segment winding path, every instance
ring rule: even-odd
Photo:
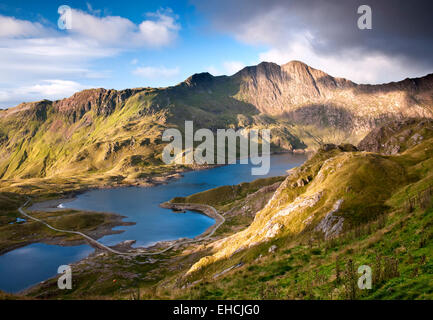
[[[205,235],[196,239],[186,240],[181,242],[175,243],[164,249],[160,251],[156,252],[121,252],[107,246],[81,232],[77,231],[65,230],[59,229],[54,227],[42,220],[31,216],[23,210],[25,206],[27,206],[31,199],[28,199],[18,210],[21,214],[27,218],[43,224],[49,228],[57,232],[73,234],[80,235],[96,247],[105,250],[114,254],[126,256],[149,256],[158,255],[164,253],[173,248],[180,245],[202,241],[210,238],[221,225],[225,222],[225,218],[221,215],[218,212],[214,207],[206,205],[188,204],[166,204],[166,208],[174,207],[178,207],[190,209],[192,206],[194,210],[200,211],[216,220],[216,224],[209,228],[205,233]],[[212,212],[205,212],[209,210]]]
[[[44,221],[40,219],[31,216],[24,211],[23,207],[25,207],[30,201],[31,200],[27,200],[25,204],[21,206],[18,210],[22,215],[32,220],[39,222],[43,224],[49,228],[55,231],[64,233],[75,234],[79,235],[83,237],[90,242],[95,246],[101,249],[103,249],[115,254],[122,255],[134,255],[130,253],[123,253],[104,245],[96,240],[79,231],[74,231],[58,229],[50,225]]]

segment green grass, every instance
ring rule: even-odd
[[[344,299],[353,298],[348,289],[352,284],[348,277],[349,260],[353,260],[354,268],[364,264],[370,265],[378,275],[381,268],[382,275],[375,279],[374,289],[367,291],[356,289],[355,299],[433,299],[430,287],[433,269],[431,265],[432,258],[433,218],[432,200],[430,195],[430,205],[417,203],[413,211],[407,211],[408,197],[426,199],[432,182],[433,163],[431,159],[433,148],[433,139],[427,140],[397,156],[383,156],[369,153],[345,152],[336,149],[326,152],[320,152],[301,167],[285,182],[288,188],[280,192],[280,202],[288,203],[301,194],[309,191],[325,190],[325,197],[317,204],[317,208],[307,210],[309,214],[314,213],[320,218],[329,208],[326,203],[342,198],[344,204],[338,214],[345,218],[346,227],[344,233],[336,239],[325,240],[310,227],[300,233],[284,232],[273,239],[260,243],[248,248],[234,251],[228,257],[217,255],[217,259],[206,257],[201,260],[201,267],[183,278],[183,283],[191,283],[201,278],[200,285],[195,285],[185,292],[176,292],[171,298],[230,299]],[[260,219],[268,220],[272,213],[265,211],[258,214],[250,227],[252,234],[257,233],[253,225],[260,226]],[[314,176],[308,186],[292,187],[291,183],[302,177]],[[213,275],[241,262],[241,267],[215,280]],[[242,243],[233,236],[229,242],[216,250]],[[340,280],[336,280],[336,260],[340,269]],[[278,245],[276,253],[267,252],[271,245]],[[297,224],[299,220],[292,217],[287,223]],[[397,267],[397,274],[391,269],[393,262]],[[381,267],[376,264],[380,256]],[[321,178],[317,177],[319,170]]]
[[[185,197],[177,197],[172,199],[171,202],[176,203],[194,203],[207,204],[213,206],[218,209],[228,210],[232,206],[227,206],[227,204],[234,204],[235,201],[245,198],[246,196],[255,192],[261,188],[284,180],[284,177],[271,177],[269,178],[258,179],[248,183],[242,183],[238,185],[228,186],[223,186],[198,193]]]
[[[391,215],[385,227],[381,228],[377,226],[377,222],[370,223],[371,231],[359,236],[348,234],[330,242],[316,241],[311,244],[296,243],[291,239],[280,239],[268,244],[263,244],[250,250],[249,254],[235,255],[230,260],[209,268],[209,276],[215,271],[243,261],[243,266],[221,277],[217,281],[207,277],[202,283],[171,297],[182,299],[337,299],[347,299],[345,287],[350,284],[345,278],[348,260],[352,259],[356,268],[361,265],[367,264],[373,268],[373,278],[375,271],[376,256],[397,259],[399,276],[388,278],[382,267],[383,277],[373,284],[372,290],[356,290],[356,299],[433,299],[431,287],[433,275],[432,254],[433,244],[430,240],[420,249],[421,235],[414,237],[413,230],[421,227],[423,231],[428,231],[428,239],[432,233],[433,208],[423,212],[418,210],[408,216],[404,214]],[[274,254],[267,253],[267,249],[273,243],[279,247]],[[336,281],[336,267],[337,255],[340,268],[340,281]],[[401,219],[405,221],[404,227],[399,226]]]

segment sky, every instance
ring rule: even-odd
[[[372,30],[358,29],[357,21],[361,15],[357,11],[359,6],[367,3],[354,0],[246,0],[98,1],[57,1],[3,0],[0,4],[0,108],[12,107],[20,103],[45,99],[55,100],[67,97],[80,90],[97,87],[119,89],[150,86],[159,87],[174,85],[199,72],[209,72],[214,75],[231,75],[244,67],[265,61],[283,64],[293,60],[299,60],[335,76],[344,77],[359,83],[383,83],[433,73],[433,25],[431,1],[371,0]],[[58,12],[61,5],[67,5],[72,9],[63,15]],[[58,18],[68,21],[66,29],[59,27]]]

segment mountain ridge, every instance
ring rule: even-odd
[[[357,83],[345,78],[339,77],[335,77],[319,69],[316,69],[299,60],[293,60],[281,65],[271,62],[263,61],[257,65],[247,66],[243,68],[231,76],[223,75],[215,76],[208,72],[203,72],[195,73],[183,81],[178,84],[166,87],[155,88],[147,87],[141,87],[122,89],[91,88],[76,92],[72,96],[57,100],[52,100],[44,99],[39,101],[23,102],[18,105],[3,109],[0,109],[0,115],[5,111],[26,106],[30,104],[47,101],[64,105],[78,95],[80,96],[90,92],[96,92],[117,93],[121,95],[121,99],[130,92],[133,94],[146,90],[162,90],[185,85],[193,87],[198,85],[202,86],[204,82],[210,82],[216,79],[231,78],[241,77],[254,71],[261,73],[279,69],[290,75],[296,74],[300,75],[303,69],[310,77],[314,86],[317,87],[316,81],[325,82],[325,79],[335,87],[359,87],[365,89],[370,88],[380,90],[381,88],[390,90],[398,88],[402,89],[412,86],[412,89],[423,89],[419,87],[426,87],[433,90],[433,73],[429,73],[423,76],[411,78],[408,77],[401,80],[378,84]]]
[[[231,76],[212,76],[209,72],[194,74],[179,84],[165,88],[151,88],[147,87],[119,90],[99,88],[80,91],[70,97],[55,101],[44,100],[37,102],[23,103],[15,107],[0,111],[0,178],[20,178],[47,177],[55,175],[87,175],[95,173],[112,176],[122,176],[125,181],[129,181],[163,167],[160,155],[163,147],[161,136],[164,129],[175,126],[182,131],[185,120],[193,120],[195,129],[206,128],[213,130],[220,128],[271,128],[273,151],[292,151],[296,149],[318,149],[322,143],[358,143],[371,130],[388,121],[406,118],[433,117],[433,75],[380,85],[360,85],[346,79],[333,77],[300,61],[292,61],[283,65],[266,62],[244,68]]]

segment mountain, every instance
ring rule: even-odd
[[[344,140],[351,139],[353,143],[379,124],[391,119],[400,119],[406,117],[432,117],[433,74],[422,78],[405,80],[400,82],[381,85],[359,85],[345,79],[335,78],[319,70],[314,69],[299,61],[293,61],[281,66],[270,63],[262,63],[254,67],[247,67],[233,76],[240,83],[240,89],[237,95],[241,100],[251,103],[262,113],[281,117],[299,125],[334,129],[341,134],[346,133]]]
[[[38,178],[62,179],[71,178],[82,183],[89,179],[103,184],[120,183],[133,183],[174,168],[162,164],[161,157],[162,145],[161,136],[164,129],[173,126],[182,129],[185,120],[193,120],[195,128],[271,128],[273,150],[318,149],[322,143],[358,143],[370,130],[387,121],[409,117],[433,117],[433,75],[381,85],[360,85],[341,78],[335,78],[298,61],[293,61],[281,66],[273,63],[263,62],[256,66],[247,67],[232,76],[213,76],[208,73],[196,74],[176,86],[164,88],[141,88],[122,90],[91,89],[79,92],[68,98],[57,101],[43,101],[21,104],[16,107],[0,111],[0,176],[3,183],[8,180]]]

